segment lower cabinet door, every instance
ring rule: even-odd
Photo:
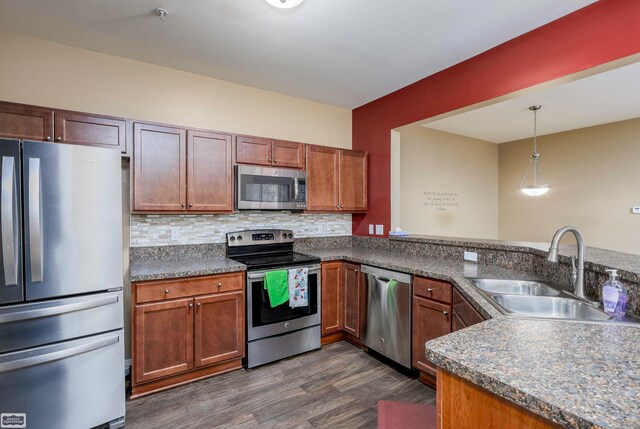
[[[342,315],[343,317],[342,302],[342,277],[341,279],[342,266],[342,262],[329,262],[322,264],[321,275],[322,282],[321,287],[321,334],[324,335],[340,332],[343,328]]]
[[[232,359],[243,358],[245,353],[244,296],[243,291],[227,292],[195,298],[195,367],[204,366]]]
[[[451,306],[426,299],[421,298],[414,295],[413,300],[413,343],[412,347],[413,367],[430,374],[435,377],[436,373],[436,367],[427,360],[425,355],[426,351],[425,346],[426,342],[433,339],[451,333]]]
[[[193,367],[193,299],[189,298],[145,305],[136,305],[135,310],[135,344],[134,367],[135,383],[140,383],[164,377],[186,371]]]
[[[352,264],[343,263],[344,282],[343,286],[344,292],[344,315],[343,324],[344,331],[358,338],[360,337],[360,323],[361,311],[360,307],[361,297],[360,266]]]

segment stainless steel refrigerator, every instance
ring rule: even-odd
[[[121,189],[121,155],[115,150],[66,144],[0,139],[0,422],[2,427],[85,429],[106,424],[112,427],[123,427],[125,414]]]

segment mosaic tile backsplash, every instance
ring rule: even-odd
[[[223,243],[228,232],[250,229],[268,229],[273,228],[292,229],[297,238],[308,237],[346,236],[352,235],[352,214],[314,214],[294,213],[286,211],[277,212],[255,211],[243,211],[243,212],[224,215],[131,215],[131,247],[178,245],[187,245],[209,243]]]

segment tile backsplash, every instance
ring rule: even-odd
[[[352,214],[312,214],[296,213],[285,211],[274,212],[270,211],[244,211],[226,215],[131,215],[131,247],[202,244],[207,243],[224,243],[226,232],[231,232],[249,229],[263,229],[280,228],[293,230],[296,237],[350,236],[352,232]]]

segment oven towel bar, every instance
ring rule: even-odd
[[[267,291],[269,298],[271,308],[275,307],[289,301],[288,272],[287,270],[273,270],[265,273],[265,278],[264,287]]]

